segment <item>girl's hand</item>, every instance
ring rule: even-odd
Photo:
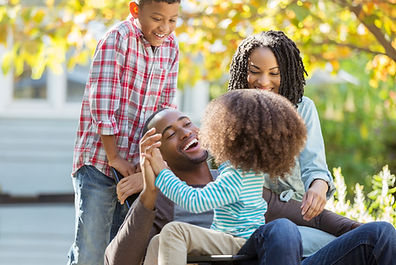
[[[158,148],[154,148],[150,157],[148,157],[150,161],[151,165],[155,175],[157,176],[163,169],[168,168],[167,164],[166,163],[163,159],[159,149]]]
[[[304,194],[301,207],[302,211],[303,219],[308,221],[320,214],[323,210],[326,204],[326,194],[328,190],[328,183],[321,179],[317,179],[312,182],[311,186],[305,194]]]
[[[124,204],[125,200],[131,195],[137,193],[141,191],[143,187],[143,180],[142,173],[140,172],[128,176],[121,179],[119,183],[117,184],[116,188],[118,200],[119,200],[121,204]]]

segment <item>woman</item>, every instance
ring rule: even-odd
[[[269,90],[285,97],[297,107],[297,111],[303,119],[307,128],[307,143],[297,160],[293,173],[274,182],[267,178],[266,187],[277,193],[281,193],[281,197],[292,197],[298,200],[302,200],[302,214],[305,220],[309,220],[318,215],[324,208],[326,201],[335,191],[331,174],[327,168],[324,145],[318,115],[313,101],[304,96],[305,77],[306,73],[297,45],[281,31],[268,31],[247,37],[241,42],[233,58],[230,68],[230,79],[228,90],[252,88]]]

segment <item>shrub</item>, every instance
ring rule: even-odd
[[[334,182],[337,189],[334,197],[329,200],[325,208],[347,217],[363,223],[374,221],[386,221],[396,226],[396,212],[395,195],[396,191],[395,182],[395,175],[391,174],[388,166],[384,166],[381,172],[371,178],[372,191],[366,195],[363,193],[364,186],[357,183],[354,189],[355,196],[352,203],[348,200],[346,200],[347,188],[340,168],[334,168],[333,170]]]

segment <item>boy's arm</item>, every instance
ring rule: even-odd
[[[100,135],[117,135],[119,130],[115,114],[120,106],[120,100],[122,93],[122,89],[120,80],[120,76],[122,76],[127,50],[127,43],[124,38],[117,31],[112,31],[107,34],[105,38],[99,42],[94,55],[89,75],[88,86],[89,92],[88,96],[91,114],[95,131]]]
[[[168,108],[166,107],[176,108],[176,105],[174,101],[177,87],[177,83],[179,66],[179,48],[177,42],[175,41],[176,48],[174,59],[172,63],[171,67],[166,78],[166,82],[161,93],[160,99],[159,102],[159,106],[162,108]]]
[[[301,202],[292,199],[287,202],[280,201],[279,195],[275,193],[268,189],[264,188],[263,191],[263,198],[267,201],[268,207],[267,211],[265,215],[266,222],[269,222],[279,218],[286,218],[298,225],[311,227],[327,232],[336,236],[339,236],[355,228],[361,224],[348,218],[339,215],[335,213],[325,209],[321,214],[314,218],[309,221],[304,220],[301,214]]]
[[[116,143],[116,137],[113,135],[101,135],[101,140],[105,150],[109,165],[109,166],[113,167],[119,171],[123,176],[129,176],[135,173],[135,167],[130,163],[126,160],[120,157]],[[140,181],[139,183],[138,191],[140,191],[142,187],[142,181]],[[136,179],[141,180],[141,177]]]

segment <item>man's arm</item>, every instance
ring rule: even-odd
[[[105,253],[105,265],[139,265],[143,259],[150,237],[150,233],[152,229],[156,212],[145,207],[141,201],[141,197],[139,197],[129,211],[124,221],[117,234],[107,247]]]
[[[153,135],[156,131],[152,129],[143,136],[140,142],[140,156],[141,168],[143,176],[143,191],[131,208],[128,213],[116,236],[110,243],[106,249],[105,254],[105,264],[115,264],[119,265],[126,264],[139,264],[142,260],[149,241],[151,237],[155,233],[150,233],[154,228],[154,220],[157,213],[155,210],[158,192],[154,184],[154,174],[146,158],[145,160],[144,154],[149,146],[158,139],[158,136]]]
[[[327,232],[336,236],[339,236],[361,225],[361,224],[348,218],[342,216],[328,210],[323,210],[323,212],[309,221],[304,220],[301,211],[301,202],[292,199],[287,202],[280,201],[279,195],[265,188],[263,190],[263,197],[266,201],[268,205],[268,209],[265,215],[266,222],[269,222],[279,218],[286,218],[298,225],[311,227]]]

